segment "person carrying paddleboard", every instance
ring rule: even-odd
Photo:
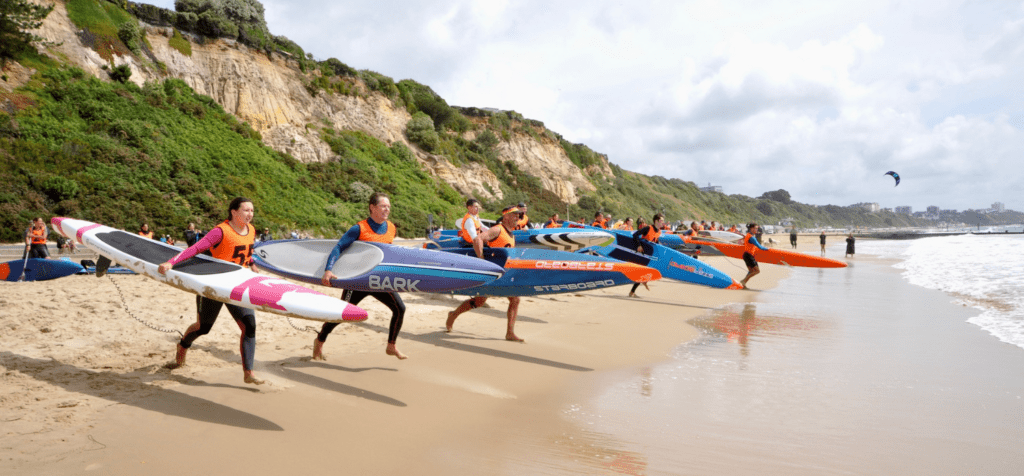
[[[26,229],[25,236],[26,249],[22,259],[36,258],[45,259],[49,258],[48,248],[46,244],[48,237],[48,229],[45,223],[41,217],[34,218],[30,227]]]
[[[215,258],[251,268],[254,273],[258,270],[252,260],[252,252],[257,230],[250,224],[254,215],[254,208],[251,200],[244,197],[236,197],[229,205],[227,219],[212,229],[200,240],[166,262],[159,265],[158,272],[164,274],[178,264],[186,261],[198,254],[207,251]],[[174,369],[185,365],[187,352],[197,338],[209,333],[217,319],[222,306],[226,306],[229,312],[241,330],[240,349],[242,355],[243,377],[245,383],[260,385],[265,382],[255,377],[253,370],[256,341],[256,323],[254,310],[220,302],[203,296],[197,296],[197,321],[189,326],[177,346],[175,361],[166,367]]]
[[[515,239],[512,231],[517,224],[519,211],[517,207],[511,206],[503,209],[501,223],[490,228],[477,236],[474,240],[473,245],[475,253],[478,258],[483,259],[483,247],[515,247]],[[456,318],[463,313],[481,306],[486,302],[488,296],[478,296],[469,299],[460,304],[456,309],[448,313],[446,324],[446,332],[451,332]],[[525,341],[514,334],[514,328],[520,301],[519,296],[509,296],[509,305],[507,311],[508,324],[507,325],[506,340],[520,342]]]
[[[752,222],[747,225],[747,232],[743,239],[744,249],[743,259],[748,269],[748,273],[740,282],[744,289],[747,288],[746,284],[748,280],[759,273],[759,267],[755,257],[757,250],[767,250],[769,249],[760,244],[756,236],[760,233],[760,228],[758,224]]]
[[[633,235],[633,243],[639,253],[645,254],[643,240],[656,245],[659,241],[662,226],[664,223],[664,216],[660,213],[654,215],[650,226],[641,226]],[[646,282],[638,282],[633,285],[628,297],[639,297],[634,293],[642,283],[649,292],[649,288]]]
[[[330,280],[336,277],[331,270],[342,253],[355,241],[366,241],[391,244],[396,236],[396,229],[393,223],[388,220],[391,208],[390,199],[386,193],[376,192],[369,198],[369,217],[350,228],[339,240],[328,257],[321,283],[325,286],[331,286]],[[402,326],[406,309],[405,305],[398,293],[394,291],[371,292],[348,290],[344,290],[342,299],[356,306],[365,297],[372,296],[389,308],[392,312],[386,349],[386,354],[394,356],[401,360],[408,358],[396,348],[396,340]],[[313,342],[313,360],[326,360],[321,349],[328,335],[337,327],[338,323],[324,323],[320,332]]]
[[[517,206],[519,210],[518,218],[517,219],[514,230],[523,230],[531,228],[529,220],[527,213],[527,205],[523,202],[519,202]]]
[[[472,247],[473,239],[481,232],[486,229],[482,224],[478,215],[482,207],[479,200],[470,198],[466,203],[466,208],[467,212],[457,225],[459,229],[458,235],[461,239],[462,247]]]
[[[556,228],[564,226],[564,222],[560,220],[559,213],[554,213],[547,222],[542,226],[545,228]]]

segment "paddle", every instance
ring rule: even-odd
[[[27,262],[30,254],[30,248],[25,250],[25,257],[22,268],[21,275],[18,280],[18,282],[20,282],[24,281],[26,273]]]

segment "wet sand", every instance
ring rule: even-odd
[[[567,431],[566,403],[581,387],[578,378],[663,361],[676,346],[699,335],[686,321],[731,302],[748,302],[789,274],[785,268],[767,266],[750,284],[754,291],[716,290],[669,281],[651,283],[651,291],[639,288],[640,299],[627,298],[628,286],[586,293],[523,298],[516,332],[526,343],[504,341],[506,299],[492,298],[487,308],[461,315],[452,334],[443,333],[445,317],[462,299],[435,295],[404,295],[408,310],[398,345],[411,358],[401,361],[383,354],[390,313],[373,299],[360,303],[372,316],[366,323],[340,326],[324,344],[328,362],[309,362],[314,323],[258,313],[256,372],[270,384],[256,387],[242,383],[237,327],[224,312],[211,333],[195,342],[185,368],[171,371],[162,366],[172,358],[178,334],[151,330],[125,313],[117,286],[134,316],[164,329],[183,330],[195,319],[193,296],[140,276],[78,276],[37,283],[2,283],[0,326],[0,474],[174,474],[194,470],[256,474],[326,470],[395,474],[508,473],[523,462],[539,456]],[[746,273],[740,261],[717,258],[707,260],[738,280]],[[553,472],[578,472],[571,464],[552,467]]]

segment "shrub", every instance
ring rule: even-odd
[[[112,80],[122,83],[126,83],[132,74],[131,67],[127,64],[119,66],[113,68],[109,71],[109,75]]]
[[[191,43],[188,39],[184,38],[180,31],[176,28],[174,28],[172,37],[168,41],[169,46],[185,56],[191,57],[192,54]]]
[[[118,37],[133,53],[138,54],[140,53],[140,44],[142,36],[142,33],[137,21],[132,21],[124,22],[118,26]]]
[[[425,150],[429,152],[433,151],[439,146],[440,142],[439,137],[435,129],[434,124],[430,117],[426,114],[422,112],[418,112],[407,122],[406,129],[406,135],[410,141],[419,145]]]
[[[358,75],[358,71],[337,59],[332,57],[326,60],[323,64],[336,76],[354,76]]]

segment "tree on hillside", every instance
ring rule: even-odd
[[[11,59],[29,47],[32,43],[41,41],[44,39],[27,31],[41,27],[43,19],[53,10],[54,5],[46,6],[30,3],[26,0],[1,0],[0,5],[0,66],[5,65],[7,60]]]
[[[761,199],[765,199],[774,201],[779,202],[785,204],[789,204],[793,202],[789,193],[783,189],[778,190],[770,192],[766,192],[759,197]]]

